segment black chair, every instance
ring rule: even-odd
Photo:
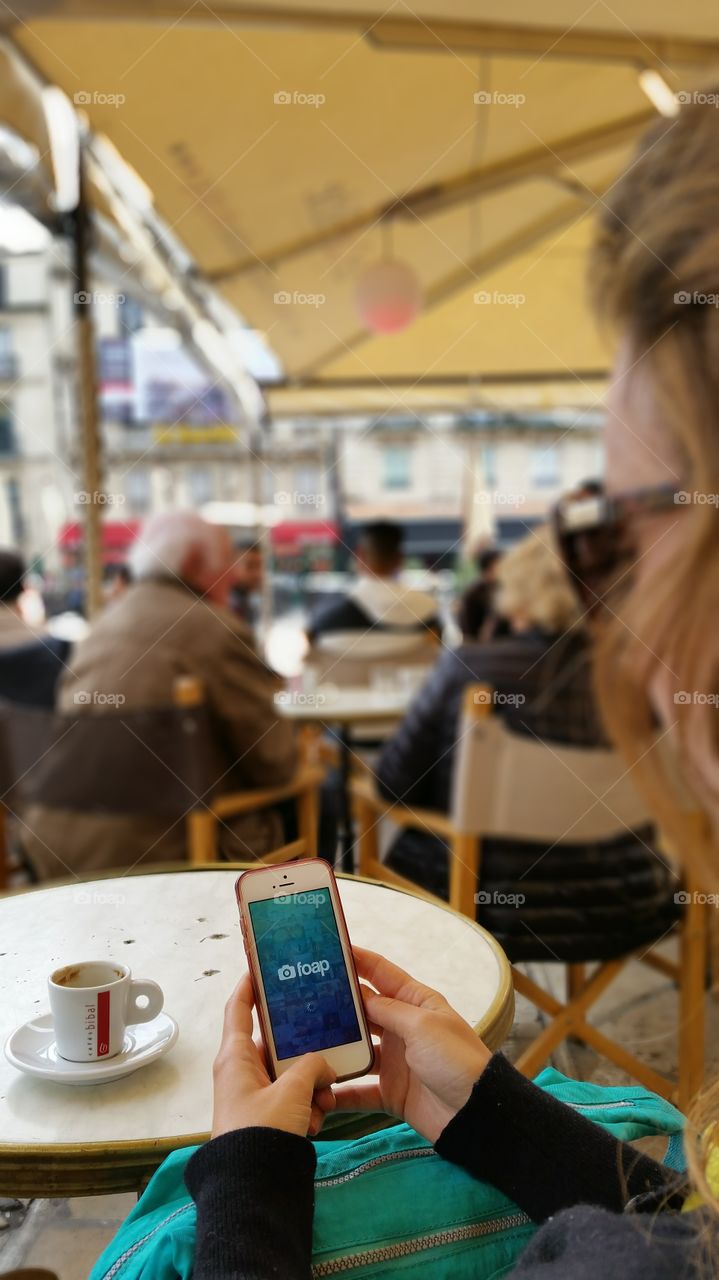
[[[0,650],[0,700],[22,705],[48,709],[54,708],[56,684],[67,664],[71,646],[69,641],[55,637],[49,637],[19,647]]]

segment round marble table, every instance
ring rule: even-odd
[[[64,1196],[137,1190],[172,1149],[204,1140],[211,1121],[211,1066],[220,1038],[224,1003],[246,967],[234,894],[235,870],[186,870],[50,887],[0,899],[0,1040],[3,1044],[14,1027],[48,1010],[46,975],[62,962],[106,958],[129,963],[135,977],[157,979],[165,993],[165,1009],[180,1023],[179,1041],[164,1058],[118,1081],[88,1086],[66,1086],[21,1075],[0,1055],[0,1194],[15,1196]],[[356,943],[379,951],[441,991],[493,1048],[505,1039],[513,1017],[513,992],[508,961],[496,942],[474,922],[417,896],[375,883],[347,878],[339,883],[351,937]]]

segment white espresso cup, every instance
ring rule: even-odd
[[[50,1004],[54,1027],[57,1051],[62,1058],[76,1062],[94,1061],[112,1057],[123,1051],[126,1026],[152,1020],[161,1012],[164,1000],[162,989],[151,980],[132,980],[129,967],[111,962],[96,961],[66,965],[55,970],[48,980]],[[137,1003],[144,997],[147,1003],[141,1007]]]

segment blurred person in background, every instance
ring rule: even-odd
[[[496,592],[497,575],[503,552],[497,547],[487,547],[477,552],[476,563],[479,573],[473,582],[468,586],[460,599],[457,616],[457,620],[464,640],[486,640],[507,634],[509,629],[506,620],[497,615],[494,605]]]
[[[403,559],[401,525],[384,520],[368,524],[362,531],[355,554],[358,578],[345,596],[319,608],[310,620],[307,631],[310,643],[321,647],[323,639],[331,636],[333,650],[345,642],[356,656],[371,656],[375,651],[387,657],[394,648],[399,653],[407,643],[428,632],[436,636],[442,633],[435,599],[426,592],[405,586],[399,580]]]
[[[132,582],[132,577],[129,565],[122,563],[117,563],[106,566],[103,576],[103,597],[106,606],[113,604],[123,597]]]
[[[229,599],[229,606],[232,612],[254,630],[259,620],[260,604],[265,578],[265,568],[263,550],[258,538],[252,534],[244,538],[236,539],[234,543],[235,557],[234,580],[231,587]]]
[[[14,649],[37,641],[38,633],[24,618],[22,608],[22,599],[25,586],[25,564],[19,553],[12,549],[0,549],[0,649]]]
[[[484,681],[495,690],[495,711],[511,731],[547,742],[592,747],[606,745],[592,688],[590,638],[560,558],[551,529],[536,530],[504,556],[497,573],[496,609],[508,622],[510,635],[489,644],[465,643],[455,650],[446,650],[394,736],[385,746],[375,770],[380,791],[387,799],[443,812],[449,812],[453,764],[461,721],[463,693],[467,685]],[[491,903],[479,907],[478,919],[492,932],[513,960],[522,959],[523,949],[536,947],[536,934],[552,948],[552,938],[561,930],[563,955],[574,944],[584,954],[589,933],[596,928],[598,958],[621,937],[629,949],[659,936],[675,919],[674,880],[652,852],[650,829],[598,845],[564,843],[554,851],[527,841],[483,840],[482,887],[521,882],[526,904],[520,911]],[[445,843],[426,832],[402,831],[390,850],[388,865],[439,896],[448,898],[448,858]],[[606,894],[598,895],[596,878],[592,880],[593,899],[587,903],[581,889],[586,867],[600,859]],[[565,882],[565,895],[556,920],[543,885],[561,880]]]
[[[225,762],[221,787],[228,792],[288,782],[298,762],[293,726],[277,717],[273,700],[278,680],[257,655],[250,629],[226,608],[234,575],[234,552],[226,531],[191,512],[172,512],[152,517],[142,529],[131,551],[132,584],[115,604],[92,620],[87,637],[78,645],[72,665],[61,682],[57,703],[59,710],[74,714],[91,713],[98,695],[110,695],[125,710],[149,709],[172,705],[174,680],[183,673],[200,678],[216,729],[218,752]],[[29,861],[41,878],[130,866],[148,851],[152,862],[179,860],[186,856],[184,822],[167,829],[163,820],[130,814],[126,817],[71,813],[34,807],[26,812],[23,842]],[[284,843],[283,825],[277,812],[267,811],[238,818],[220,830],[223,856],[250,859]],[[138,768],[143,748],[138,744]]]

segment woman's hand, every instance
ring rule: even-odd
[[[254,1001],[251,978],[245,974],[226,1005],[222,1042],[213,1066],[214,1098],[212,1137],[216,1137],[234,1130],[252,1126],[269,1127],[300,1136],[315,1135],[321,1128],[326,1111],[334,1109],[335,1102],[331,1087],[336,1075],[319,1053],[305,1055],[274,1082],[269,1077],[262,1052],[252,1040],[253,1025],[252,1010]]]
[[[416,981],[401,969],[373,952],[354,949],[358,973],[377,990],[371,990],[363,984],[364,1003],[373,1033],[382,1037],[374,1067],[379,1070],[379,1082],[364,1082],[340,1087],[335,1094],[337,1107],[348,1110],[383,1110],[404,1120],[431,1142],[435,1142],[446,1125],[468,1100],[474,1084],[491,1058],[491,1053],[477,1037],[471,1028],[440,994]]]

